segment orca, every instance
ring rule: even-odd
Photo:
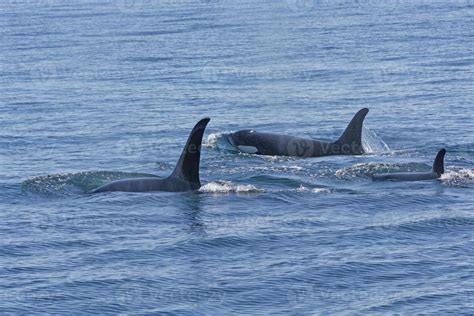
[[[434,161],[432,169],[430,172],[425,172],[403,173],[387,173],[375,174],[371,176],[374,181],[383,181],[387,180],[396,181],[411,181],[434,180],[440,178],[443,173],[445,172],[444,167],[444,158],[446,153],[446,149],[442,148],[438,153]]]
[[[178,192],[190,191],[199,189],[201,186],[199,172],[201,145],[204,132],[207,125],[210,120],[209,118],[204,118],[195,125],[190,134],[177,164],[171,175],[165,178],[152,177],[125,179],[112,182],[104,185],[89,192],[90,193],[96,193],[116,191],[127,192],[148,192],[155,191]]]
[[[369,111],[366,107],[359,111],[355,115],[340,138],[334,142],[326,142],[278,134],[265,133],[261,133],[254,130],[240,130],[236,132],[225,135],[231,145],[246,153],[261,155],[303,157],[301,158],[328,156],[333,155],[357,155],[364,154],[364,150],[362,144],[362,128],[364,119]]]

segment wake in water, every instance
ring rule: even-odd
[[[295,189],[262,189],[257,187],[253,185],[248,185],[236,184],[230,181],[214,181],[202,186],[199,191],[204,193],[221,194],[251,194],[267,192],[287,192],[310,193],[331,193],[334,191],[332,189],[324,187],[309,187],[301,184]]]
[[[246,185],[236,184],[230,181],[214,181],[216,182],[211,182],[204,185],[199,189],[200,192],[211,193],[221,194],[232,193],[240,193],[247,194],[263,192],[264,190],[258,188],[253,185]]]
[[[472,169],[468,169],[464,168],[462,169],[454,170],[450,170],[443,174],[440,178],[443,183],[449,186],[464,187],[469,187],[474,185],[474,170]]]
[[[88,171],[90,172],[71,173],[41,176],[27,180],[22,183],[22,190],[25,192],[30,192],[45,195],[53,195],[64,196],[82,194],[90,191],[104,184],[123,179],[147,177],[158,177],[155,175],[136,173],[117,172],[107,171]]]

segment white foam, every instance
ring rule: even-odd
[[[213,133],[209,134],[206,141],[203,145],[204,146],[213,148],[217,146],[219,141],[222,137],[222,133]]]
[[[379,172],[398,171],[399,168],[395,165],[392,165],[384,163],[368,162],[370,163],[359,163],[354,165],[350,167],[339,169],[335,172],[335,176],[340,179],[346,179],[358,177],[363,175],[376,173]]]
[[[313,188],[312,191],[314,193],[331,193],[331,190],[326,188]]]
[[[235,184],[229,181],[220,181],[216,182],[211,182],[206,184],[199,189],[200,192],[213,193],[252,193],[261,192],[264,190],[258,188],[253,185],[243,185]]]
[[[304,170],[304,168],[300,166],[289,166],[288,169],[293,170],[299,171]]]
[[[448,184],[459,185],[470,185],[474,184],[474,170],[472,169],[462,168],[464,169],[454,170],[450,170],[443,174],[440,179],[444,182]]]
[[[296,189],[297,192],[304,193],[308,192],[315,193],[331,193],[331,190],[326,188],[313,188],[311,189],[302,185],[300,185],[300,187]]]

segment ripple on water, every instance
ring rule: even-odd
[[[254,314],[283,315],[408,314],[459,315],[472,313],[473,283],[473,218],[472,63],[472,1],[344,1],[231,1],[218,0],[160,1],[26,1],[2,1],[0,15],[2,27],[0,69],[1,100],[0,171],[0,314],[140,314],[201,315]],[[225,132],[254,127],[263,132],[337,139],[355,111],[366,106],[371,109],[361,136],[366,155],[308,158],[262,156],[240,153],[227,141]],[[128,193],[82,194],[109,181],[148,175],[114,172],[120,170],[158,170],[167,175],[173,169],[193,122],[205,114],[213,118],[203,149],[201,168],[203,190],[193,193]],[[367,176],[376,172],[428,171],[438,148],[448,148],[446,173],[439,181],[411,183],[373,183]],[[109,171],[50,174],[67,170],[93,170],[102,165]],[[46,176],[28,178],[33,173]]]

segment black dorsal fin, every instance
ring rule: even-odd
[[[442,148],[438,153],[434,161],[433,166],[433,172],[438,173],[436,174],[441,175],[445,172],[444,167],[444,158],[446,153],[446,149]]]
[[[207,125],[211,118],[204,118],[197,123],[192,130],[189,136],[185,146],[178,162],[171,176],[172,177],[189,182],[196,186],[198,189],[200,186],[200,180],[199,173],[200,161],[201,145],[204,132]]]
[[[360,154],[364,153],[362,142],[362,129],[364,120],[369,111],[366,107],[357,112],[349,124],[344,132],[341,136],[336,143],[340,145],[350,146],[352,153],[356,154]]]

